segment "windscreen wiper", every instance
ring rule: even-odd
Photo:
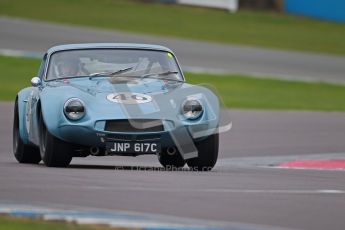
[[[129,68],[122,69],[112,72],[101,72],[90,74],[89,77],[90,80],[95,77],[104,76],[110,76],[108,77],[114,76],[118,74],[121,74],[128,71],[133,69],[135,67],[127,67]]]
[[[153,76],[164,76],[173,74],[177,74],[180,72],[176,71],[165,71],[167,72],[156,73],[152,73],[143,75],[139,78],[143,79],[146,78],[151,78],[149,77],[153,78]],[[178,81],[182,81],[177,79],[163,78],[157,77],[158,79],[169,80]]]

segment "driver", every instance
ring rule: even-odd
[[[78,75],[79,70],[79,62],[75,59],[67,59],[60,61],[57,66],[58,71],[59,75],[59,77],[70,77]]]

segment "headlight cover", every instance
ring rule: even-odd
[[[182,104],[182,113],[185,118],[192,120],[199,118],[202,115],[203,111],[203,107],[200,101],[196,99],[186,99]]]
[[[64,107],[64,113],[68,119],[73,120],[78,120],[85,116],[85,108],[84,104],[80,99],[76,98],[71,98],[65,102]]]

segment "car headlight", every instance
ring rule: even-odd
[[[72,98],[68,100],[67,100],[64,105],[64,112],[67,118],[73,120],[78,120],[82,118],[85,114],[85,108],[84,104],[80,99],[76,98]]]
[[[200,101],[196,99],[188,99],[184,101],[182,105],[182,113],[186,119],[196,119],[200,117],[202,115],[203,111],[203,107]]]

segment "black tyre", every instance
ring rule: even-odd
[[[180,153],[176,150],[176,152],[172,155],[173,154],[168,154],[168,151],[166,150],[162,151],[158,156],[158,159],[161,165],[168,170],[172,170],[182,168],[185,164],[186,163],[184,159],[182,157]]]
[[[40,151],[41,157],[45,165],[49,167],[67,167],[70,163],[72,159],[72,154],[71,146],[67,143],[57,138],[50,134],[48,130],[47,130],[43,120],[42,115],[41,114],[40,123]]]
[[[187,163],[189,167],[193,170],[200,171],[210,171],[215,165],[217,161],[218,155],[219,139],[219,135],[217,134],[213,134],[205,139],[205,140],[198,142],[195,143],[196,147],[198,151],[198,157],[187,160]]]
[[[20,136],[19,127],[19,119],[18,104],[16,100],[15,104],[14,113],[13,134],[13,152],[16,159],[19,163],[38,164],[41,160],[39,149],[29,145],[24,144]]]

